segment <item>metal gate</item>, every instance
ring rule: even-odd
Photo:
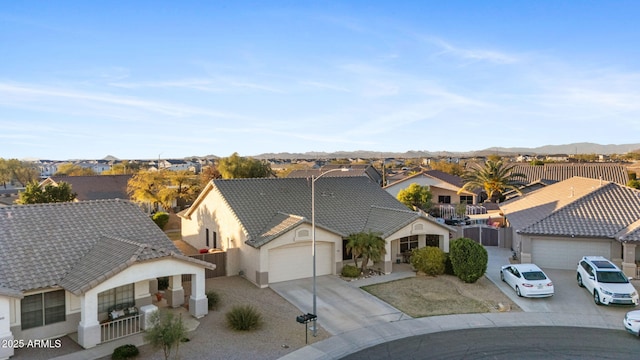
[[[473,240],[485,246],[500,246],[500,229],[483,225],[478,225],[476,226],[463,227],[462,232],[462,236]]]
[[[205,277],[206,279],[224,276],[226,276],[226,263],[227,253],[223,251],[219,251],[221,252],[192,255],[188,256],[193,258],[210,263],[215,264],[216,268],[215,270],[205,269]],[[191,282],[191,274],[182,274],[182,282]]]

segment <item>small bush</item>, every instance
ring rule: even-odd
[[[152,219],[160,228],[164,230],[165,227],[169,221],[170,217],[168,213],[164,212],[156,212],[152,217]]]
[[[413,250],[411,256],[411,265],[417,270],[423,272],[428,275],[435,276],[444,274],[445,268],[445,253],[440,248],[431,246]]]
[[[151,344],[152,347],[162,349],[164,354],[165,360],[168,360],[172,349],[175,348],[175,358],[178,358],[179,345],[182,339],[187,337],[187,330],[182,319],[182,315],[176,316],[171,312],[163,310],[154,311],[150,316],[150,321],[151,327],[144,332],[144,340]]]
[[[450,244],[450,258],[455,275],[463,281],[467,283],[474,283],[485,274],[487,268],[488,256],[486,249],[480,244],[468,238],[459,238],[454,240]]]
[[[211,290],[207,292],[206,291],[206,295],[208,303],[208,308],[209,310],[213,310],[217,308],[219,304],[220,300],[220,297],[218,293],[212,290]]]
[[[361,270],[356,267],[357,266],[349,265],[348,264],[343,266],[342,271],[341,273],[343,277],[355,278],[359,276],[360,275],[360,271]]]
[[[248,331],[252,330],[257,329],[262,325],[262,317],[255,308],[249,305],[237,305],[232,308],[226,315],[226,319],[229,327],[235,330],[242,331]]]
[[[113,360],[123,360],[135,358],[139,355],[139,349],[134,345],[130,344],[126,344],[118,347],[114,349],[111,358]]]

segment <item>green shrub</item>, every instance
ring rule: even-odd
[[[414,249],[411,254],[411,265],[417,270],[423,272],[428,275],[435,276],[443,274],[445,270],[445,254],[439,247],[428,246],[418,249]]]
[[[168,213],[164,212],[156,212],[152,217],[152,219],[160,228],[164,230],[164,228],[167,224],[169,221],[170,217]]]
[[[113,360],[123,360],[135,358],[139,355],[139,349],[134,345],[130,344],[126,344],[118,347],[114,349],[111,358]]]
[[[176,316],[173,312],[162,310],[154,311],[150,316],[150,321],[151,327],[146,330],[144,334],[144,340],[151,344],[152,347],[162,349],[164,354],[165,360],[168,360],[171,353],[171,349],[175,348],[175,358],[178,358],[179,345],[182,339],[186,338],[187,334],[187,330],[182,319],[182,315]]]
[[[255,308],[249,305],[235,305],[226,315],[226,319],[229,327],[235,330],[242,331],[247,331],[257,329],[262,325],[262,317]]]
[[[207,292],[206,291],[206,295],[208,303],[208,308],[209,310],[213,310],[217,308],[219,304],[220,300],[220,297],[218,293],[212,290],[211,290]]]
[[[485,274],[487,267],[488,259],[488,255],[486,250],[483,246],[468,238],[460,238],[453,240],[450,244],[450,259],[455,275],[463,281],[467,283],[474,283]]]
[[[355,266],[346,264],[348,265],[343,266],[341,274],[344,277],[354,278],[359,276],[361,272],[360,273],[360,269]]]

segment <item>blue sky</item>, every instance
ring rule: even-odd
[[[640,28],[637,24],[640,1],[130,1],[4,1],[0,9],[0,157],[57,159],[118,157],[123,158],[170,158],[204,155],[228,156],[235,151],[244,156],[275,152],[322,152],[364,150],[399,153],[410,150],[465,151],[499,147],[530,147],[578,142],[624,144],[640,142]]]

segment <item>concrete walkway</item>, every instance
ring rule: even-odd
[[[387,303],[365,292],[360,286],[402,278],[403,274],[397,274],[393,277],[377,276],[370,278],[348,282],[332,275],[316,277],[316,298],[318,321],[318,325],[332,335],[336,335],[349,331],[372,325],[396,321],[410,317]],[[312,313],[312,301],[313,295],[311,279],[301,279],[271,284],[269,287],[304,313]]]

